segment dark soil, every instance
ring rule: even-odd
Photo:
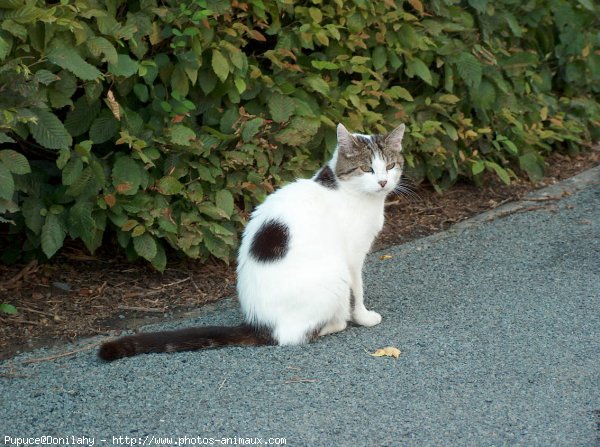
[[[126,262],[125,258],[107,250],[92,256],[77,246],[68,245],[51,263],[41,265],[35,262],[26,265],[0,266],[0,302],[10,303],[18,308],[18,315],[0,314],[0,359],[11,357],[19,352],[87,336],[101,334],[118,334],[121,329],[134,327],[164,318],[175,318],[192,309],[235,293],[235,267],[215,261],[202,265],[191,260],[171,261],[163,275],[143,264]],[[508,187],[490,175],[480,187],[469,184],[459,184],[441,195],[426,185],[414,187],[414,193],[407,197],[392,197],[386,209],[386,224],[374,247],[378,250],[444,230],[455,223],[510,201],[517,200],[530,191],[564,179],[600,164],[600,151],[598,147],[591,151],[571,157],[554,155],[548,159],[547,176],[540,182],[517,181]]]

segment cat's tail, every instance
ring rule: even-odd
[[[211,326],[150,333],[142,333],[135,335],[127,336],[111,341],[102,344],[97,355],[103,360],[110,361],[146,353],[158,353],[196,350],[233,345],[238,346],[252,346],[271,345],[276,344],[268,330],[257,328],[247,324],[242,324],[238,326],[226,327]]]

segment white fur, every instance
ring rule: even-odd
[[[350,319],[362,325],[373,326],[381,321],[380,315],[365,308],[363,301],[362,270],[364,259],[384,221],[384,202],[386,195],[394,189],[401,175],[399,166],[387,172],[384,160],[377,158],[371,163],[375,172],[351,177],[348,181],[338,181],[338,189],[327,188],[312,180],[304,179],[288,184],[269,196],[254,212],[244,232],[239,254],[237,288],[242,311],[248,323],[271,329],[273,337],[279,345],[303,344],[315,333],[322,335],[343,330]],[[265,221],[275,218],[289,227],[289,249],[282,259],[270,262],[257,261],[249,252],[253,237]],[[351,289],[354,296],[354,311],[351,316],[350,301]],[[337,150],[329,164],[334,171],[337,155]],[[377,182],[387,180],[384,188]]]

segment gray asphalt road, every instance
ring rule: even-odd
[[[230,444],[278,442],[283,438],[292,446],[466,446],[592,446],[600,444],[600,168],[580,179],[535,195],[561,200],[538,200],[507,206],[436,235],[371,255],[365,274],[367,305],[383,314],[383,324],[373,328],[354,327],[304,347],[231,348],[201,352],[143,356],[106,364],[96,359],[93,349],[50,361],[27,364],[23,361],[84,347],[100,339],[87,340],[50,352],[42,349],[3,363],[0,396],[0,443],[10,445],[19,437],[51,436],[54,443],[64,436],[90,437],[96,445],[176,445],[180,436],[189,438],[179,445],[200,445],[204,441],[219,445],[228,437]],[[192,321],[163,324],[158,327],[239,323],[240,317],[234,301],[227,300],[204,310]],[[399,359],[372,357],[365,352],[392,345],[403,351]]]

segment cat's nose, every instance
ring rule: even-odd
[[[386,183],[387,185],[387,180],[380,180],[382,181],[378,181],[378,182],[382,188],[385,187]]]

